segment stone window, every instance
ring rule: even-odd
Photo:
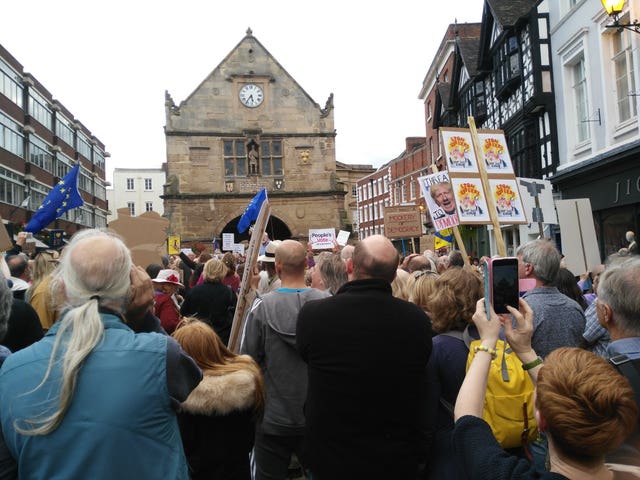
[[[230,177],[247,176],[247,158],[244,140],[225,140],[223,144],[224,152],[224,171],[225,177]]]
[[[260,150],[259,154],[260,158],[261,174],[267,176],[283,176],[282,159],[282,142],[279,140],[267,140],[260,142]]]

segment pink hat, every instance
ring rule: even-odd
[[[168,283],[176,285],[183,287],[184,285],[179,282],[179,277],[176,271],[171,269],[164,269],[160,270],[156,278],[151,281],[158,283]]]

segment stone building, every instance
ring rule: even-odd
[[[166,94],[167,181],[163,195],[165,215],[170,221],[172,233],[181,235],[183,242],[220,238],[222,233],[234,233],[236,242],[248,238],[247,232],[241,235],[237,232],[237,223],[249,201],[262,187],[266,187],[271,207],[271,218],[267,230],[272,238],[291,238],[306,239],[309,228],[347,228],[348,216],[345,210],[345,184],[337,177],[336,168],[333,94],[329,96],[323,108],[317,104],[248,29],[247,34],[185,100],[176,105],[170,95]]]

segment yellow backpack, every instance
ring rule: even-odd
[[[490,425],[494,435],[503,448],[514,448],[528,444],[536,438],[538,431],[534,415],[534,385],[528,373],[522,368],[522,364],[516,355],[505,341],[499,339],[496,346],[497,357],[492,361],[489,373],[483,414],[482,418]],[[475,355],[474,346],[480,346],[480,339],[470,343],[467,364],[467,370]]]

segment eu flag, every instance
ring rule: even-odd
[[[239,221],[237,228],[239,233],[242,233],[247,230],[251,223],[257,219],[263,202],[267,199],[267,195],[266,188],[262,188],[249,203]]]
[[[57,185],[52,189],[27,225],[24,230],[35,234],[39,232],[54,220],[58,218],[65,212],[69,210],[80,206],[84,203],[77,187],[77,179],[81,164],[77,163]]]

